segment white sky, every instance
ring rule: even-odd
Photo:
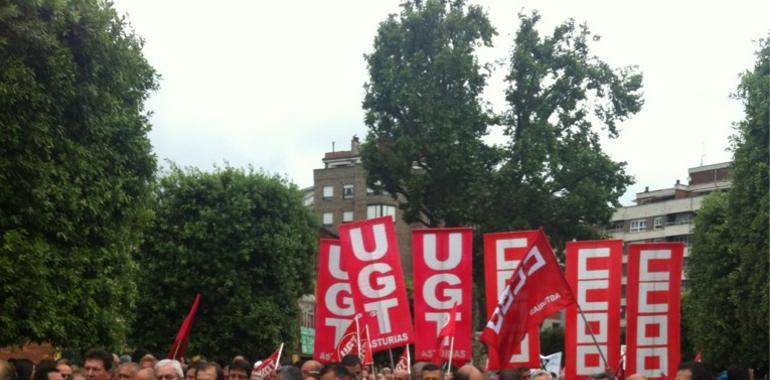
[[[336,150],[348,150],[351,135],[366,136],[361,105],[367,73],[363,54],[371,52],[378,23],[399,9],[399,0],[287,1],[116,0],[115,8],[126,14],[138,34],[146,40],[145,56],[162,76],[159,90],[152,95],[147,105],[153,113],[151,139],[158,158],[205,169],[227,162],[234,166],[253,166],[286,176],[301,187],[312,186],[312,169],[322,167],[321,159],[336,141]],[[628,171],[637,181],[620,201],[629,205],[636,192],[672,186],[677,178],[686,183],[688,167],[726,161],[732,156],[726,150],[733,123],[742,118],[742,106],[728,95],[736,89],[739,73],[753,66],[756,41],[770,32],[770,1],[705,2],[701,1],[486,1],[470,1],[484,7],[498,32],[494,48],[481,52],[482,61],[508,58],[519,10],[538,9],[542,14],[541,33],[550,33],[555,25],[570,17],[587,24],[602,40],[593,46],[593,52],[614,66],[638,65],[644,76],[645,105],[640,113],[622,125],[619,139],[605,141],[604,149],[616,160],[628,162]],[[501,67],[490,80],[487,99],[500,111],[505,105],[503,75],[508,65]]]

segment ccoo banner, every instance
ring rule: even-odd
[[[415,229],[412,238],[413,251],[415,331],[415,359],[419,361],[438,361],[449,356],[449,344],[448,339],[440,343],[442,352],[437,352],[437,340],[440,328],[445,325],[453,307],[457,305],[455,316],[456,326],[453,348],[453,361],[464,363],[471,360],[472,346],[472,229],[468,228]]]
[[[314,359],[322,363],[328,363],[332,361],[337,347],[344,333],[351,324],[355,313],[351,290],[350,279],[348,273],[342,270],[341,261],[341,248],[338,240],[321,239],[320,246],[318,268],[315,321],[315,336],[313,353]]]
[[[621,240],[568,242],[566,248],[566,270],[567,280],[585,316],[585,321],[579,314],[576,305],[568,307],[566,313],[565,350],[567,359],[565,373],[567,379],[590,379],[593,375],[606,371],[598,348],[600,348],[609,365],[614,367],[620,358],[620,309],[623,244]],[[596,345],[590,334],[596,338]]]
[[[666,379],[674,379],[680,359],[680,296],[682,264],[684,245],[680,243],[646,243],[630,245],[628,250],[627,333],[626,373],[640,373],[651,380]]]
[[[355,310],[362,314],[361,324],[370,326],[371,345],[372,351],[376,352],[395,347],[403,346],[414,341],[409,307],[407,299],[399,253],[394,231],[393,221],[390,216],[368,220],[344,224],[339,227],[339,231],[344,267],[350,276]]]
[[[528,254],[528,249],[538,237],[539,230],[527,231],[484,234],[485,283],[487,312],[487,317],[491,316],[498,305],[499,298],[521,261]],[[510,357],[502,361],[494,350],[489,350],[488,369],[511,368],[521,366],[527,366],[534,368],[540,368],[540,351],[538,326],[533,326]]]

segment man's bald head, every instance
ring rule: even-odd
[[[301,373],[304,380],[310,379],[308,378],[314,379],[318,379],[320,376],[320,372],[323,366],[320,362],[313,360],[307,360],[301,367]]]
[[[646,380],[648,379],[644,376],[640,374],[634,374],[626,378],[626,380]]]
[[[483,380],[483,376],[481,372],[473,365],[468,364],[459,368],[456,372],[454,376],[454,380]]]

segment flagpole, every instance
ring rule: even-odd
[[[280,360],[282,352],[283,346],[284,348],[284,343],[282,342],[279,348],[278,354],[276,360],[276,369],[280,367]]]
[[[389,348],[388,350],[389,354],[390,362],[392,370],[395,371],[395,367],[393,355],[392,350],[392,348]]]
[[[354,319],[354,320],[356,327],[356,336],[357,354],[360,355],[361,353],[360,335],[360,331],[358,319],[360,315],[357,315]]]
[[[448,365],[448,373],[451,373],[451,369],[453,356],[453,350],[455,338],[454,335],[451,337],[450,344],[450,349]]]
[[[583,311],[579,304],[579,302],[575,301],[575,304],[578,310],[593,341],[597,349],[604,364],[605,370],[610,368],[606,358],[598,343],[590,325],[587,320]]]
[[[411,380],[411,355],[409,350],[409,346],[408,343],[405,347],[405,348],[407,351],[407,371],[410,378]]]

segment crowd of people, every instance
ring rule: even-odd
[[[27,359],[0,360],[0,380],[558,380],[562,380],[564,375],[557,375],[541,370],[522,368],[483,372],[474,366],[469,364],[447,371],[435,364],[420,362],[414,364],[409,371],[384,367],[377,370],[364,366],[357,355],[344,356],[340,362],[324,364],[314,360],[308,360],[290,365],[280,366],[264,379],[256,368],[259,363],[252,363],[242,356],[237,356],[225,366],[201,358],[188,363],[171,359],[159,360],[150,353],[134,360],[129,355],[119,356],[100,350],[91,350],[85,356],[82,367],[66,360],[45,360],[35,363]],[[700,363],[688,362],[679,366],[675,380],[715,380],[714,376]],[[718,376],[719,380],[755,380],[751,371],[744,367],[733,367]],[[595,375],[596,379],[616,379],[615,375],[609,372]],[[626,380],[647,380],[643,375],[635,374],[625,377]]]

